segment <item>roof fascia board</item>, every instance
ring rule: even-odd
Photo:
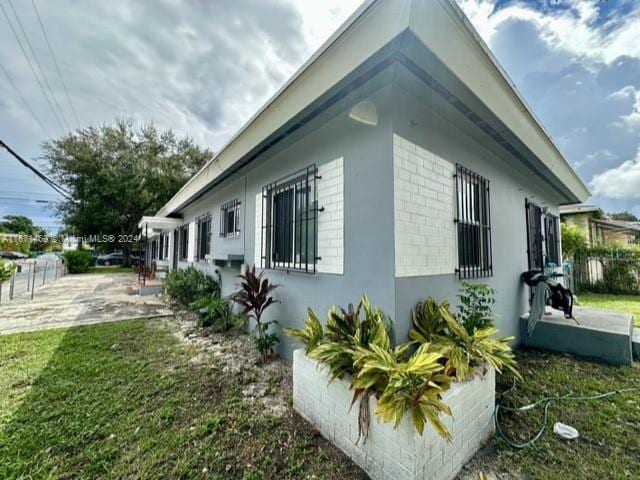
[[[388,1],[372,0],[367,2],[350,17],[340,28],[310,59],[292,78],[215,156],[164,205],[157,215],[165,216],[173,212],[191,196],[196,195],[237,161],[245,156],[256,146],[282,127],[292,118],[350,74],[363,60],[370,57],[401,33],[408,28],[411,5],[409,1]],[[367,22],[362,21],[366,17]]]
[[[577,174],[564,158],[517,91],[516,87],[499,65],[482,40],[475,31],[457,5],[450,0],[432,0],[425,2],[418,0],[411,0],[410,30],[495,116],[501,120],[526,147],[538,157],[561,182],[569,188],[577,201],[585,201],[590,195],[589,191]],[[451,33],[458,31],[458,35]]]

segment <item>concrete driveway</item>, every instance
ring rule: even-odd
[[[37,288],[33,300],[27,295],[23,295],[11,301],[0,304],[0,334],[12,333],[62,327],[119,321],[128,319],[167,316],[172,314],[157,297],[152,295],[146,296],[128,295],[126,291],[127,286],[135,283],[137,277],[132,273],[115,273],[113,274],[91,274],[69,275]]]

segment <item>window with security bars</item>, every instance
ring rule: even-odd
[[[180,227],[179,232],[179,260],[184,261],[188,260],[188,254],[189,232],[189,228],[188,224]]]
[[[545,226],[546,236],[545,240],[547,261],[559,266],[561,262],[560,249],[560,244],[559,221],[558,217],[549,214],[545,216]]]
[[[457,273],[461,279],[493,276],[491,230],[489,180],[471,171],[460,165],[456,165],[455,184],[456,192],[457,215],[455,220],[457,227],[458,259]]]
[[[316,180],[318,179],[316,166],[312,165],[296,173],[263,187],[262,196],[262,231],[261,262],[263,268],[293,270],[309,273],[315,273],[317,257],[317,218],[318,214]]]
[[[198,218],[196,228],[197,232],[196,237],[196,259],[201,260],[205,259],[205,256],[210,253],[211,231],[211,215],[205,215]]]
[[[529,270],[537,269],[543,271],[543,237],[542,214],[542,209],[536,204],[526,200],[525,206],[526,210],[528,264]]]
[[[238,199],[222,204],[220,216],[220,236],[223,237],[236,236],[240,234],[240,203]]]

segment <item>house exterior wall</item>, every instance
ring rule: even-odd
[[[518,319],[527,309],[527,291],[520,281],[520,274],[527,269],[527,238],[525,218],[525,199],[532,200],[557,215],[558,195],[532,174],[527,175],[492,140],[472,135],[460,126],[460,119],[445,109],[420,101],[401,88],[386,85],[370,97],[377,107],[378,121],[376,126],[363,125],[349,118],[349,110],[343,111],[288,147],[259,161],[233,180],[215,188],[182,210],[183,220],[190,225],[189,261],[179,263],[179,269],[191,265],[221,279],[223,295],[227,295],[236,290],[239,267],[218,267],[210,261],[195,261],[196,219],[207,212],[212,216],[211,254],[215,257],[228,254],[243,255],[245,265],[260,265],[263,186],[314,164],[318,167],[318,207],[325,207],[318,215],[318,252],[320,257],[315,274],[269,269],[266,275],[279,286],[274,295],[280,302],[267,311],[266,320],[278,320],[281,326],[299,328],[305,321],[307,308],[312,307],[322,319],[331,306],[357,303],[363,293],[392,317],[397,342],[405,340],[410,324],[410,311],[417,301],[432,297],[439,301],[446,299],[455,307],[461,282],[455,272],[457,257],[453,176],[457,162],[490,181],[493,257],[493,276],[476,280],[489,284],[497,291],[495,309],[501,335],[519,335]],[[236,238],[219,237],[220,205],[234,199],[241,201],[241,233]],[[289,359],[295,346],[281,334],[280,353]]]
[[[410,217],[410,223],[426,230],[408,245],[400,241],[395,244],[395,259],[412,259],[418,254],[415,261],[396,264],[395,275],[395,328],[397,341],[403,341],[410,327],[410,310],[419,301],[431,296],[438,301],[447,300],[456,308],[458,291],[461,283],[455,270],[458,256],[454,221],[456,208],[455,195],[447,178],[454,174],[456,162],[490,180],[491,233],[493,276],[472,280],[487,283],[497,291],[494,312],[498,315],[496,323],[501,335],[519,335],[518,319],[527,309],[527,291],[520,280],[520,274],[528,268],[525,198],[550,209],[551,213],[558,215],[557,197],[533,178],[528,178],[510,166],[514,159],[509,158],[489,141],[485,142],[470,135],[460,127],[460,120],[450,111],[421,102],[400,88],[394,91],[394,164],[409,162],[423,166],[423,173],[438,167],[430,174],[425,196],[404,196],[402,205],[395,204],[396,238],[401,237],[407,227],[405,210],[424,212],[424,216]],[[410,188],[420,187],[425,175],[419,172],[409,186],[396,183],[396,201]],[[420,261],[420,252],[438,259],[425,264]]]
[[[318,259],[315,274],[270,269],[265,273],[271,281],[280,285],[273,295],[281,302],[269,308],[265,316],[267,320],[278,320],[281,326],[300,328],[306,319],[308,307],[313,307],[322,319],[331,306],[358,302],[363,292],[388,313],[394,311],[393,204],[393,182],[391,109],[389,105],[391,87],[380,88],[372,97],[379,107],[378,126],[369,126],[358,123],[349,118],[349,110],[342,112],[284,150],[266,159],[223,187],[216,187],[180,212],[185,224],[189,224],[189,259],[178,263],[180,269],[191,265],[221,279],[223,296],[237,290],[239,267],[218,267],[211,261],[195,261],[196,219],[207,212],[212,216],[211,254],[215,257],[230,254],[244,254],[244,263],[249,266],[260,265],[261,200],[263,186],[314,164],[318,167],[317,193],[318,205],[324,209],[318,213]],[[238,237],[224,238],[219,236],[220,206],[236,197],[241,201],[241,231]],[[286,336],[281,335],[280,353],[288,358],[295,347]]]

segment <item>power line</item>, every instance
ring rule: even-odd
[[[4,66],[0,63],[0,67],[3,71],[9,82],[16,91],[21,100],[33,117],[42,130],[46,137],[49,138],[50,136],[46,130],[43,124],[30,105],[22,93],[13,80],[11,76]]]
[[[67,128],[67,132],[71,130],[62,110],[57,100],[54,92],[40,63],[37,55],[31,44],[30,40],[14,7],[11,0],[7,0],[10,7],[17,21],[18,25],[31,52],[44,81],[59,112],[61,117]]]
[[[49,200],[33,198],[29,198],[11,197],[0,196],[0,200],[7,201],[21,201],[19,202],[28,201],[32,201],[38,203],[44,203],[48,204],[53,203],[57,203],[53,200]]]
[[[1,2],[0,3],[0,7],[8,23],[19,46],[22,52],[24,57],[28,64],[49,106],[50,107],[55,118],[62,131],[65,130],[48,96],[44,87],[31,62],[13,25],[6,11]]]
[[[71,195],[64,189],[33,166],[14,151],[5,143],[0,139],[0,147],[4,148],[13,156],[23,165],[34,173],[52,188],[59,193],[68,200],[72,200]]]
[[[48,36],[45,29],[37,8],[34,0],[32,0],[32,4],[35,12],[48,48],[50,54],[56,69],[57,73],[62,85],[68,102],[72,112],[77,124],[78,128],[80,128],[80,123],[78,119],[77,113],[75,109],[68,91],[67,87],[60,70],[58,63],[51,45],[49,41]]]

